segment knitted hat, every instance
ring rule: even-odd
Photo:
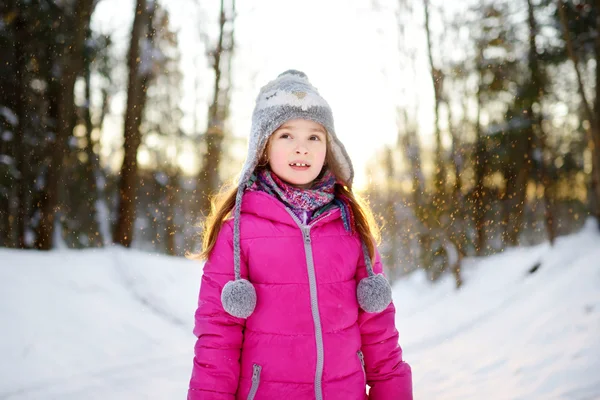
[[[249,281],[241,278],[240,267],[240,222],[241,206],[243,194],[264,150],[270,135],[288,120],[301,119],[311,120],[322,125],[327,131],[328,146],[346,184],[351,186],[354,175],[351,161],[343,145],[336,136],[332,112],[327,102],[321,97],[316,88],[312,86],[305,73],[295,70],[288,70],[260,89],[253,115],[247,158],[240,174],[234,209],[234,264],[235,280],[227,283],[222,290],[221,299],[224,309],[233,316],[247,319],[252,313],[256,305],[256,291]],[[368,274],[368,277],[361,280],[357,288],[357,298],[360,306],[367,312],[381,312],[391,303],[391,288],[386,278],[380,274],[374,274],[366,245],[362,243],[363,254]]]

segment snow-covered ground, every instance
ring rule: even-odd
[[[191,332],[201,269],[197,262],[115,248],[101,250],[37,252],[0,249],[0,399],[185,399],[191,366],[194,338]],[[465,285],[461,291],[455,291],[449,278],[432,287],[420,272],[394,284],[394,300],[398,310],[397,323],[406,360],[413,366],[415,399],[600,399],[600,236],[589,221],[580,233],[559,239],[554,248],[545,245],[511,250],[489,258],[466,260],[464,268]],[[528,269],[538,262],[542,265],[536,273],[528,274]]]

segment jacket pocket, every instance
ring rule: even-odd
[[[257,391],[260,383],[260,376],[262,368],[260,365],[254,364],[253,365],[252,385],[247,398],[249,400],[254,400]]]
[[[366,372],[365,367],[364,356],[361,350],[360,349],[357,353],[357,355],[360,361],[363,373],[366,382]]]

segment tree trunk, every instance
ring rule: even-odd
[[[514,191],[508,195],[512,197],[507,200],[511,206],[509,210],[510,214],[507,236],[508,245],[513,246],[517,246],[520,233],[522,232],[523,219],[526,202],[527,188],[529,182],[531,167],[532,167],[531,158],[533,146],[533,127],[529,127],[525,132],[525,138],[519,138],[519,143],[517,147],[518,166],[516,178],[514,184]],[[533,111],[529,108],[528,115]]]
[[[41,200],[41,217],[35,246],[40,249],[47,250],[53,247],[54,224],[55,211],[60,208],[58,197],[59,185],[62,185],[63,161],[68,151],[67,140],[72,133],[74,106],[74,86],[77,76],[81,71],[83,59],[82,54],[87,29],[89,25],[94,4],[94,0],[80,0],[75,3],[75,12],[72,20],[74,24],[72,45],[64,49],[64,53],[61,58],[60,66],[63,72],[61,79],[61,91],[58,106],[58,116],[55,142],[52,149],[51,159],[46,178],[46,188],[45,193]]]
[[[397,256],[397,248],[394,244],[398,239],[398,219],[396,213],[396,207],[398,200],[398,192],[394,184],[397,180],[395,171],[393,151],[391,147],[385,147],[386,155],[384,165],[387,177],[386,184],[384,214],[386,217],[386,225],[387,227],[386,234],[392,245],[387,255],[390,259],[395,260]],[[398,272],[397,270],[393,270],[391,280],[393,281]],[[389,264],[393,267],[397,267],[394,262]]]
[[[175,220],[177,207],[174,205],[177,203],[179,190],[179,176],[176,172],[168,171],[169,177],[166,189],[166,204],[167,208],[166,213],[166,225],[167,223],[166,232],[166,250],[168,255],[178,255],[177,249],[176,238],[177,228]]]
[[[592,172],[591,181],[593,202],[592,200],[593,208],[590,213],[596,217],[600,230],[600,109],[598,105],[600,102],[598,94],[600,91],[599,87],[600,77],[599,68],[596,68],[596,108],[595,113],[588,101],[585,92],[583,82],[579,68],[579,62],[577,54],[574,50],[570,34],[567,18],[564,9],[563,0],[558,0],[558,10],[561,23],[568,55],[572,62],[576,73],[579,94],[580,94],[586,115],[590,123],[590,128],[586,130],[588,141],[588,147],[591,148],[592,158]],[[596,36],[596,43],[595,47],[596,53],[596,67],[600,61],[600,37]],[[597,28],[600,28],[600,21],[597,21]],[[600,1],[596,0],[596,3],[600,3]]]
[[[462,261],[464,257],[464,254],[460,251],[459,250],[458,255],[457,262],[453,265],[452,266],[452,271],[455,281],[455,287],[456,289],[460,289],[463,285],[463,281],[461,273],[461,269]]]
[[[594,136],[593,141],[594,145],[596,165],[596,186],[595,190],[596,196],[595,214],[597,219],[598,227],[600,231],[600,33],[600,12],[600,0],[596,0],[596,17],[595,56],[596,58],[595,63],[596,67],[595,68],[595,115],[596,129],[591,132]]]
[[[445,173],[440,125],[439,106],[442,100],[443,74],[441,70],[435,68],[432,56],[432,47],[429,17],[429,0],[424,0],[425,26],[427,40],[428,54],[431,78],[433,83],[435,100],[434,102],[435,108],[435,112],[434,116],[435,120],[436,158],[435,162],[436,168],[434,177],[435,181],[436,195],[438,202],[438,206],[442,206],[445,195],[444,184],[445,186]]]
[[[448,236],[449,240],[456,250],[458,254],[456,261],[450,266],[455,279],[455,286],[458,290],[463,283],[461,272],[462,259],[465,253],[465,228],[464,205],[462,194],[461,171],[458,159],[459,155],[457,149],[459,141],[458,137],[454,128],[453,115],[448,99],[445,101],[448,111],[448,127],[452,141],[451,148],[452,165],[454,170],[455,180],[452,195],[452,203],[453,208],[449,216],[451,225],[448,230]]]
[[[536,117],[533,113],[528,115],[533,127],[537,128],[537,149],[540,155],[539,166],[539,177],[541,182],[544,187],[544,219],[547,233],[551,245],[553,245],[556,237],[556,229],[554,225],[553,200],[552,201],[551,190],[552,183],[548,175],[548,171],[545,154],[547,150],[546,146],[545,133],[543,127],[543,113],[541,110],[543,97],[545,92],[542,72],[538,57],[536,41],[537,33],[537,25],[534,12],[534,8],[531,0],[527,0],[528,10],[529,38],[529,65],[531,82],[533,94],[532,102],[539,105],[540,111]]]
[[[540,129],[540,134],[538,142],[539,144],[539,150],[542,158],[540,161],[540,179],[544,188],[544,219],[549,242],[553,247],[557,236],[557,232],[555,222],[555,211],[554,204],[555,192],[554,183],[552,181],[548,171],[548,164],[545,155],[549,150],[547,148],[542,125],[542,118],[540,117],[538,122]]]
[[[140,75],[140,42],[144,25],[148,21],[146,9],[146,0],[137,0],[128,56],[128,87],[127,104],[124,125],[124,157],[121,169],[119,185],[119,203],[117,223],[113,238],[114,242],[126,247],[131,245],[133,237],[133,228],[135,217],[135,200],[138,175],[137,152],[142,139],[140,129],[146,97],[145,78]]]
[[[513,168],[511,168],[510,163],[503,165],[502,171],[505,184],[504,192],[501,197],[502,201],[501,205],[502,213],[502,244],[508,243],[508,233],[510,226],[511,209],[510,200],[515,189],[514,185],[515,181]]]
[[[475,182],[473,193],[473,216],[476,236],[475,239],[475,250],[477,255],[482,255],[485,242],[485,219],[484,196],[485,153],[485,148],[481,128],[481,113],[482,101],[481,97],[483,72],[478,64],[479,79],[479,83],[477,95],[476,139],[475,144],[474,168]],[[478,58],[480,64],[482,61],[482,53]]]
[[[20,248],[26,248],[25,237],[25,223],[27,216],[27,186],[30,169],[26,159],[28,145],[26,143],[25,137],[26,133],[25,126],[27,119],[27,109],[29,96],[27,92],[27,70],[26,66],[27,62],[25,50],[27,48],[19,43],[25,43],[27,37],[25,24],[27,23],[20,14],[15,23],[15,56],[17,76],[16,113],[18,120],[15,142],[13,152],[16,163],[16,167],[19,172],[19,176],[15,180],[16,186],[15,190],[18,202],[16,217],[14,223],[14,230],[16,234],[16,240],[15,247]]]
[[[95,185],[97,189],[97,197],[96,212],[97,224],[99,228],[100,237],[102,242],[105,246],[112,243],[111,212],[107,199],[107,195],[106,191],[107,185],[107,178],[100,161],[98,153],[93,152],[93,168],[95,172]],[[102,92],[102,104],[100,116],[97,122],[96,128],[99,132],[103,132],[103,122],[108,111],[109,99],[108,91],[104,89]],[[94,143],[94,146],[98,143]]]
[[[86,130],[86,142],[85,153],[87,156],[87,161],[84,166],[85,170],[84,172],[87,196],[85,200],[85,207],[91,217],[88,219],[85,231],[89,239],[88,247],[100,247],[103,243],[103,239],[99,230],[97,215],[98,211],[97,207],[98,195],[97,181],[96,176],[98,172],[96,169],[99,165],[94,149],[94,141],[92,137],[93,126],[90,108],[91,108],[91,61],[90,57],[86,57],[84,65],[85,94],[84,119]],[[91,36],[91,30],[88,29],[88,40]]]
[[[213,100],[209,108],[208,125],[205,137],[206,152],[203,156],[203,163],[199,175],[198,183],[198,188],[200,195],[200,208],[201,212],[207,215],[210,210],[210,197],[217,191],[219,184],[219,168],[222,155],[222,146],[224,131],[224,125],[222,105],[219,100],[222,98],[221,89],[221,85],[223,48],[226,18],[224,4],[224,0],[221,0],[219,26],[220,24],[219,38],[214,54],[213,66],[215,77]]]

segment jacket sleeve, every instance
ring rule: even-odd
[[[208,399],[215,400],[234,399],[238,385],[240,370],[240,360],[243,331],[245,320],[231,316],[223,309],[221,301],[221,292],[224,285],[229,281],[234,279],[233,250],[233,235],[231,223],[224,223],[214,247],[204,266],[199,295],[198,307],[195,316],[195,327],[193,332],[197,337],[192,373],[188,391],[188,400],[201,400]],[[242,256],[241,265],[241,273],[243,277],[247,277],[247,268]]]
[[[379,313],[368,313],[359,308],[358,324],[361,332],[362,350],[364,357],[367,383],[370,387],[369,400],[412,400],[412,374],[410,366],[402,358],[402,350],[399,344],[399,335],[395,325],[395,308],[392,302],[385,310]],[[361,251],[356,274],[357,283],[368,275]],[[384,272],[377,249],[373,269],[376,274]]]

